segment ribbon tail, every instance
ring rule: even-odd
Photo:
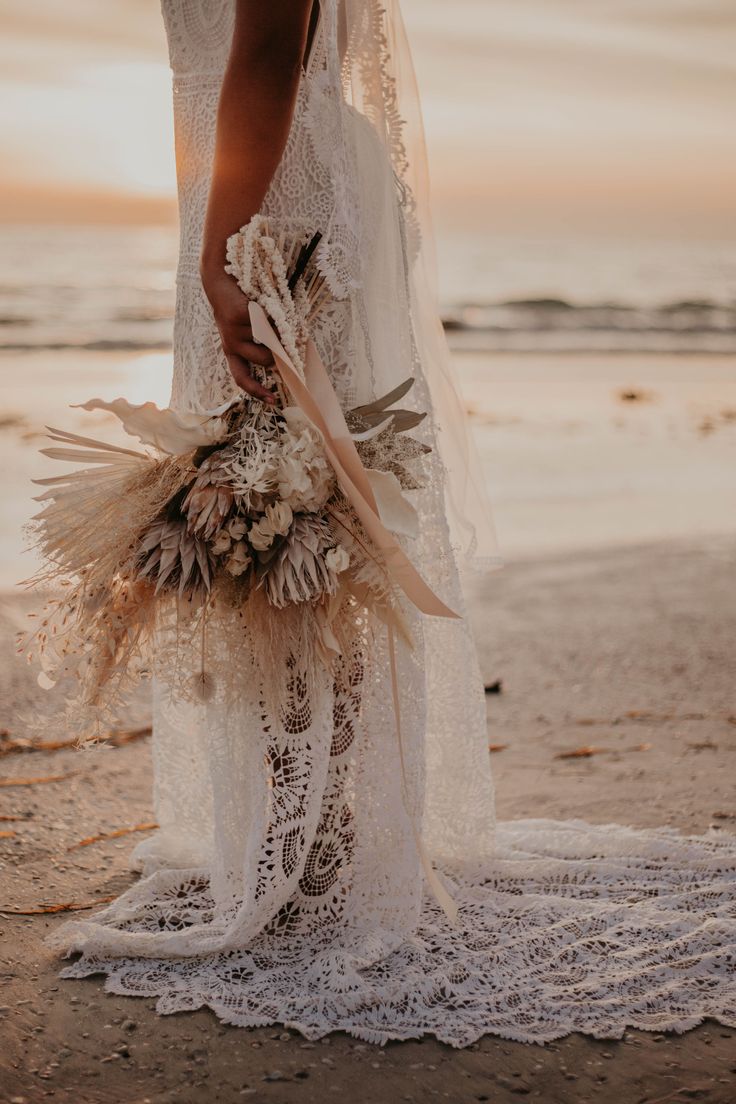
[[[309,341],[307,349],[307,377],[312,387],[299,375],[259,303],[250,302],[249,309],[254,339],[270,349],[282,378],[293,398],[322,436],[326,453],[342,489],[383,559],[386,569],[397,584],[421,612],[435,616],[458,618],[458,614],[443,603],[426,583],[408,558],[397,540],[382,523],[369,480],[351,437],[329,377],[313,343]]]

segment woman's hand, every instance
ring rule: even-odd
[[[222,270],[218,272],[208,272],[203,268],[202,282],[205,293],[212,307],[226,359],[235,383],[250,395],[272,405],[276,398],[253,377],[250,363],[267,367],[273,364],[273,358],[268,348],[253,341],[253,337],[248,310],[249,302],[233,278]]]

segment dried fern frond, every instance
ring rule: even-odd
[[[426,481],[419,462],[431,450],[428,446],[408,435],[393,432],[389,423],[383,426],[379,433],[367,439],[355,441],[356,450],[364,466],[368,469],[394,473],[404,490],[417,490],[422,488]]]
[[[430,450],[429,446],[407,435],[407,431],[419,425],[427,414],[391,406],[407,394],[414,384],[414,378],[408,378],[390,392],[371,402],[351,409],[346,415],[346,420],[359,455],[366,468],[393,473],[405,490],[418,490],[426,483],[420,472],[411,466]]]

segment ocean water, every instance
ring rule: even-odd
[[[441,290],[444,318],[494,509],[501,551],[509,559],[654,540],[736,534],[736,266],[726,247],[632,246],[618,244],[480,241],[457,236],[440,240]],[[7,475],[0,486],[0,591],[33,573],[35,556],[24,552],[23,527],[35,511],[33,479],[58,473],[58,464],[40,455],[48,425],[114,441],[120,430],[108,414],[84,412],[73,406],[93,396],[167,404],[171,377],[171,331],[177,241],[174,228],[5,229],[0,232],[0,462]]]
[[[643,243],[501,239],[448,234],[439,239],[440,303],[451,345],[461,349],[492,352],[607,352],[736,353],[736,249],[725,243]],[[10,351],[80,349],[95,351],[144,351],[170,348],[177,238],[174,227],[0,227],[0,348]]]

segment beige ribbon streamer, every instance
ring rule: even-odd
[[[339,483],[366,531],[381,554],[388,573],[417,608],[425,614],[456,619],[460,616],[445,605],[426,583],[407,557],[396,538],[381,522],[375,498],[366,473],[349,432],[343,413],[326,369],[313,342],[309,339],[306,350],[304,381],[297,371],[261,306],[251,301],[249,308],[253,337],[255,341],[269,348],[281,377],[293,398],[322,436],[326,453]],[[456,926],[458,909],[433,867],[425,849],[414,817],[409,807],[400,710],[400,701],[394,628],[388,625],[388,646],[394,709],[401,770],[402,796],[422,866],[429,885],[451,924]]]
[[[403,803],[409,819],[416,846],[427,881],[437,901],[442,908],[450,923],[454,928],[458,923],[458,906],[445,888],[433,866],[426,850],[416,823],[416,818],[412,815],[409,803],[405,758],[402,734],[398,674],[396,657],[395,634],[392,626],[387,626],[388,647],[400,764]]]
[[[326,370],[312,341],[308,342],[306,353],[305,380],[302,380],[259,304],[251,302],[249,309],[254,340],[268,347],[272,353],[281,376],[292,396],[323,437],[326,453],[335,472],[337,479],[369,536],[383,557],[386,569],[396,583],[419,610],[427,615],[454,618],[460,616],[445,605],[426,583],[407,557],[396,538],[381,522],[372,489],[350,434],[337,398]]]

